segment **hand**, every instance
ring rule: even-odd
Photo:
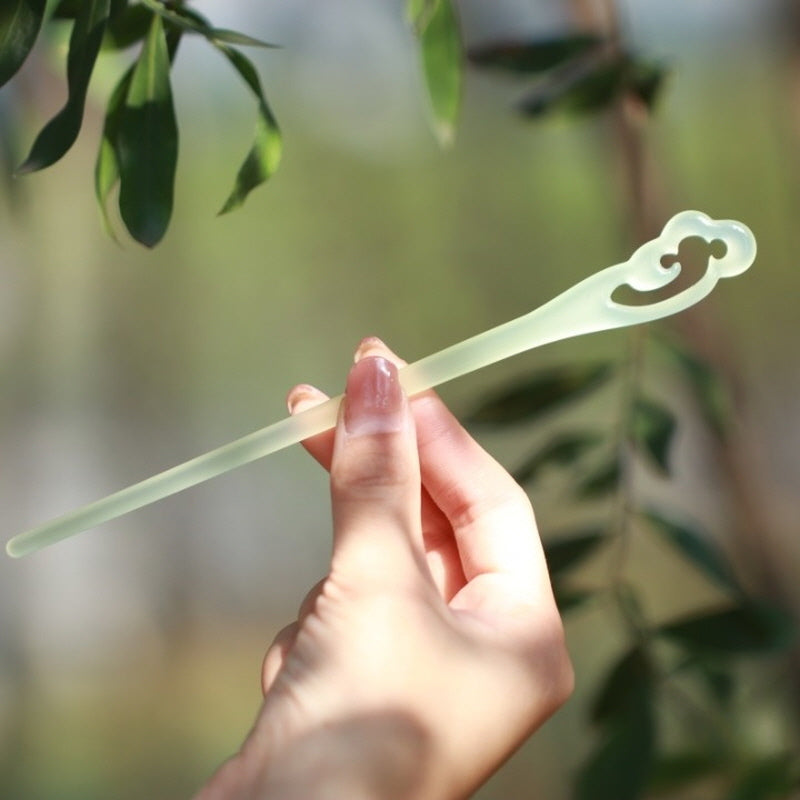
[[[472,439],[432,391],[406,399],[397,380],[398,358],[376,339],[362,341],[351,371],[337,429],[305,441],[306,448],[331,474],[333,549],[329,575],[306,595],[296,621],[280,632],[265,656],[262,673],[264,701],[258,718],[241,751],[219,770],[197,799],[228,798],[449,800],[468,796],[565,701],[572,689],[572,671],[531,507],[521,487]],[[317,389],[299,385],[288,396],[293,414],[326,399]]]

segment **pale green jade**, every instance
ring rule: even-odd
[[[609,267],[584,280],[532,312],[421,359],[400,369],[400,382],[409,396],[529,349],[574,336],[651,321],[685,310],[707,296],[721,278],[739,275],[753,263],[757,247],[751,231],[741,223],[728,220],[716,221],[697,211],[683,211],[670,220],[659,237],[641,246],[628,261]],[[20,557],[82,531],[98,525],[334,427],[341,395],[311,409],[287,418],[14,537],[8,542],[6,550],[11,557]],[[625,284],[643,293],[669,285],[680,272],[680,263],[662,266],[662,256],[678,253],[680,242],[691,237],[701,237],[710,243],[720,239],[727,249],[722,257],[711,255],[703,278],[673,297],[646,305],[624,305],[612,299],[612,293]]]

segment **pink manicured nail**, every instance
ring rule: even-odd
[[[317,405],[325,400],[326,396],[321,391],[310,385],[306,384],[301,384],[293,388],[289,393],[287,397],[287,406],[291,415],[295,414]]]
[[[348,377],[345,396],[344,415],[344,424],[346,432],[350,435],[368,435],[378,433],[395,432],[401,429],[405,421],[403,392],[399,382],[397,368],[387,359],[377,356],[370,356],[362,359],[353,366]]]
[[[386,350],[388,349],[384,343],[378,337],[370,336],[361,340],[354,354],[354,363],[357,363],[365,357],[378,351]]]

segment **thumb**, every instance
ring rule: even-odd
[[[383,357],[365,357],[351,368],[336,432],[331,469],[331,487],[334,533],[332,573],[345,574],[352,586],[374,581],[382,584],[418,580],[421,571],[427,571],[422,542],[420,515],[420,473],[414,426],[406,397],[400,385],[396,366]]]

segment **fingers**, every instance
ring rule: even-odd
[[[410,399],[416,429],[422,482],[433,501],[448,519],[455,536],[465,577],[469,581],[481,575],[500,574],[517,584],[522,592],[529,591],[532,602],[550,593],[549,577],[531,506],[526,494],[502,466],[491,457],[463,427],[435,393],[429,390]],[[383,354],[387,358],[397,359],[379,339],[363,341],[359,352],[365,355]]]
[[[299,607],[297,620],[281,629],[275,637],[267,651],[262,666],[261,682],[263,695],[266,695],[283,665],[287,655],[295,643],[298,632],[304,621],[313,611],[317,600],[322,591],[327,578],[324,578],[316,583],[308,592]]]
[[[376,582],[417,581],[425,569],[420,520],[420,479],[414,427],[407,401],[399,382],[396,366],[383,357],[368,357],[357,362],[350,372],[335,437],[331,466],[331,490],[334,532],[334,548],[331,570],[332,576],[340,571],[363,584],[373,578]]]
[[[448,521],[432,500],[423,485],[421,500],[421,517],[423,544],[431,577],[441,596],[448,602],[465,583],[457,550]],[[329,396],[312,386],[304,384],[292,388],[287,397],[287,403],[290,413],[295,414],[326,401]],[[330,470],[333,453],[334,431],[328,431],[303,441],[303,446],[326,470]],[[363,355],[368,355],[366,348],[370,343],[379,340],[369,339],[363,342],[356,354],[356,361]],[[388,352],[382,344],[383,352]]]
[[[458,562],[448,521],[433,501],[422,484],[421,511],[424,546],[429,558],[429,566],[436,581],[447,598],[453,595],[452,587],[462,585],[464,581],[459,564],[457,570],[452,568],[453,554]],[[287,396],[287,406],[292,416],[320,404],[328,399],[328,395],[316,388],[307,384],[301,384],[291,389]],[[304,447],[321,466],[329,471],[333,453],[334,431],[328,431],[302,441]],[[366,355],[384,355],[400,367],[405,363],[388,350],[380,340],[371,337],[362,341],[355,355],[356,362]],[[413,417],[416,398],[412,398],[410,402]]]
[[[329,396],[310,384],[299,384],[292,388],[288,393],[286,401],[289,412],[294,415],[327,401]],[[333,453],[334,431],[330,430],[302,441],[304,448],[329,472]],[[354,355],[354,363],[358,362],[363,357],[368,355],[386,357],[399,368],[405,365],[404,361],[390,351],[382,341],[376,337],[367,337],[361,341]]]
[[[313,386],[306,384],[301,384],[293,388],[287,395],[287,404],[290,414],[294,415],[320,404],[328,399],[328,395]],[[325,469],[329,470],[333,452],[334,430],[329,430],[307,439],[302,442],[304,447]]]
[[[429,565],[448,600],[462,584],[483,575],[498,575],[513,583],[534,602],[551,598],[549,578],[530,503],[525,493],[508,474],[467,432],[434,392],[428,391],[415,396],[409,402],[416,427],[423,495],[425,545],[429,555]],[[312,387],[302,386],[291,391],[289,398],[290,409],[295,412],[324,400],[327,396]],[[404,363],[378,339],[370,338],[363,340],[356,353],[356,360],[380,355],[401,367]],[[329,465],[333,447],[333,436],[328,432],[305,442],[306,449],[325,467]],[[442,513],[449,524],[442,524]]]
[[[532,509],[527,495],[502,466],[491,457],[467,432],[436,395],[429,394],[415,402],[415,418],[419,420],[418,441],[422,478],[433,499],[449,520],[457,540],[463,568],[467,581],[487,572],[517,576],[523,583],[546,576],[546,568]]]
[[[296,621],[286,626],[278,632],[266,653],[262,666],[261,679],[262,692],[265,696],[271,687],[296,639],[300,623]]]

